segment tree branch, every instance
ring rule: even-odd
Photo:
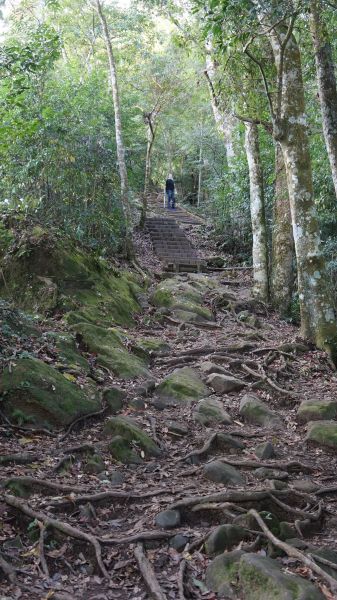
[[[257,65],[260,71],[262,77],[265,90],[272,118],[273,118],[274,121],[275,116],[272,99],[271,96],[267,80],[262,64],[248,49],[248,44],[244,49],[244,53]]]

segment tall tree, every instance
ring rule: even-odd
[[[272,248],[271,267],[271,297],[273,305],[278,309],[283,316],[289,316],[294,285],[294,246],[291,220],[291,216],[286,173],[282,150],[278,142],[275,147],[275,190],[273,216]]]
[[[273,10],[278,4],[275,0],[267,5],[259,0],[254,0],[262,27],[270,41],[274,55],[277,72],[276,106],[275,107],[267,85],[266,89],[272,117],[274,139],[281,145],[286,167],[297,266],[302,334],[316,343],[318,347],[323,348],[328,352],[333,360],[337,363],[337,325],[335,309],[329,288],[324,258],[322,254],[319,224],[314,200],[312,176],[308,137],[308,127],[306,115],[300,50],[294,34],[295,14],[288,19],[288,26],[284,25],[285,17],[281,23],[275,25],[275,15]]]
[[[250,204],[252,228],[253,244],[252,254],[253,254],[253,290],[254,296],[258,299],[267,302],[269,297],[268,260],[268,252],[264,199],[263,180],[260,157],[258,131],[258,126],[254,123],[246,123],[245,128],[246,132],[245,137],[245,146],[249,170],[250,188]]]
[[[112,96],[114,108],[115,124],[115,132],[118,164],[120,179],[122,200],[127,228],[130,224],[131,219],[130,208],[128,198],[128,178],[125,157],[125,149],[123,140],[121,110],[116,64],[106,17],[100,0],[95,0],[97,10],[101,24],[108,56]]]
[[[315,58],[318,87],[322,116],[323,129],[332,175],[336,196],[337,199],[337,90],[333,56],[332,49],[326,25],[324,19],[324,12],[321,0],[311,0],[310,5],[310,26],[315,53]]]

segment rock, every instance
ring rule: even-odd
[[[284,600],[324,600],[322,593],[308,580],[299,576],[282,572],[279,563],[275,560],[251,553],[253,554],[243,554],[241,557],[238,570],[239,576],[239,582],[242,589],[245,600]]]
[[[222,402],[216,399],[208,398],[200,401],[198,404],[194,413],[194,418],[198,421],[204,425],[207,425],[215,423],[230,424],[232,421],[230,416],[224,408]]]
[[[308,543],[303,540],[304,539],[296,538],[289,538],[291,539],[287,539],[286,541],[289,545],[294,547],[300,550],[304,550],[308,548]]]
[[[243,513],[236,517],[233,522],[238,525],[239,525],[245,529],[257,530],[261,529],[253,516],[247,513]],[[279,520],[276,515],[268,511],[260,511],[259,514],[268,527],[275,536],[279,535]]]
[[[225,262],[225,261],[222,257],[218,256],[208,257],[206,263],[208,267],[222,268],[224,266]]]
[[[11,369],[5,368],[1,376],[0,387],[0,396],[2,396],[1,409],[12,422],[37,427],[55,428],[66,426],[78,417],[99,410],[100,404],[96,391],[89,387],[82,389],[74,382],[69,380],[57,370],[40,360],[33,358],[24,358],[16,360]]]
[[[207,396],[211,393],[201,379],[197,371],[188,367],[175,370],[162,381],[156,389],[156,394],[162,399],[169,402],[174,402],[181,403],[195,401]]]
[[[105,464],[101,456],[96,454],[93,454],[87,461],[84,467],[84,471],[89,474],[95,474],[100,473],[105,470]]]
[[[115,417],[111,417],[105,424],[103,430],[103,435],[106,437],[121,436],[126,441],[130,443],[137,444],[146,456],[158,456],[162,452],[149,435],[136,425],[134,421],[129,418],[120,416]]]
[[[293,524],[285,521],[281,521],[279,524],[279,536],[281,540],[285,540],[293,538],[296,536],[297,532]]]
[[[271,442],[266,441],[256,446],[255,451],[255,455],[259,458],[263,460],[267,460],[275,457],[276,455],[274,448]]]
[[[244,552],[240,550],[235,550],[221,554],[212,560],[209,564],[206,571],[206,586],[212,591],[227,599],[234,600],[238,598],[237,592],[232,587],[237,580],[240,559]]]
[[[227,370],[221,366],[214,363],[210,361],[205,361],[200,364],[199,367],[203,374],[208,375],[213,374],[211,373],[227,375],[231,376],[231,373]]]
[[[243,485],[245,481],[239,471],[232,466],[221,462],[221,461],[216,460],[206,464],[203,469],[204,474],[206,478],[214,482],[218,483],[238,485]]]
[[[130,400],[129,405],[133,410],[138,411],[144,411],[146,407],[146,404],[144,398],[137,398],[137,397]]]
[[[179,435],[184,436],[188,434],[188,428],[184,425],[178,422],[170,420],[170,421],[165,422],[169,433],[175,433]]]
[[[240,403],[240,415],[242,415],[247,423],[257,424],[267,428],[277,428],[282,426],[282,419],[254,394],[249,393],[243,396]]]
[[[229,392],[234,391],[238,391],[245,387],[245,383],[240,380],[236,378],[225,375],[215,373],[208,376],[206,383],[213,388],[215,392],[220,394]]]
[[[329,561],[337,565],[337,551],[326,547],[321,547],[317,549],[311,549],[310,553],[314,556],[317,556]],[[330,567],[321,563],[318,563],[321,568],[325,571],[332,577],[337,580],[337,570]]]
[[[238,439],[234,437],[233,437],[229,434],[224,434],[226,433],[219,432],[218,434],[217,432],[216,443],[217,447],[221,450],[223,450],[227,448],[238,450],[242,450],[245,448],[245,444]]]
[[[170,542],[170,546],[179,552],[183,550],[188,542],[189,542],[189,538],[181,534],[178,534],[171,538]]]
[[[125,480],[125,478],[123,474],[121,472],[117,471],[112,471],[110,474],[110,483],[114,486],[118,486],[123,484]]]
[[[228,550],[240,543],[244,539],[246,535],[245,530],[241,527],[237,525],[233,524],[224,524],[226,525],[221,525],[215,528],[208,537],[205,542],[205,550],[208,555],[218,554],[224,551],[224,550]]]
[[[119,412],[123,407],[123,402],[127,396],[127,393],[122,389],[116,386],[113,386],[104,390],[103,394],[103,398],[109,407],[110,413],[115,414]]]
[[[147,396],[151,394],[154,390],[155,389],[156,381],[153,379],[149,379],[145,381],[140,385],[135,387],[134,390],[134,394],[137,396]]]
[[[297,413],[297,419],[299,423],[306,423],[310,421],[326,420],[333,419],[337,416],[337,400],[318,400],[307,400],[302,402],[299,407]]]
[[[310,480],[306,479],[302,480],[295,480],[291,482],[292,487],[297,490],[306,493],[310,494],[315,492],[315,491],[319,489],[319,486]]]
[[[124,464],[134,465],[140,464],[143,462],[141,458],[131,447],[130,442],[125,439],[119,435],[115,435],[111,440],[108,445],[108,449],[115,460],[116,460]]]
[[[179,511],[175,510],[165,510],[156,515],[155,520],[156,525],[161,528],[165,529],[169,529],[174,528],[180,525],[181,518]]]
[[[149,361],[153,352],[157,354],[165,353],[170,350],[169,344],[160,338],[149,337],[147,338],[139,338],[133,343],[132,347],[132,351],[137,355]]]
[[[324,447],[325,446],[333,448],[337,448],[337,421],[331,421],[323,420],[321,421],[313,421],[308,424],[308,429],[306,437],[306,440],[315,442]]]
[[[113,372],[116,376],[124,379],[128,379],[142,375],[149,376],[145,360],[129,352],[127,348],[123,344],[125,337],[118,329],[114,328],[100,327],[91,323],[81,322],[72,326],[81,342],[88,348],[88,350],[96,355],[97,364],[107,368]]]
[[[289,486],[288,485],[285,481],[274,479],[271,480],[267,479],[266,482],[272,489],[281,490],[285,489]]]
[[[288,479],[289,476],[287,472],[278,469],[263,467],[261,467],[254,470],[254,474],[257,478],[262,480],[269,479],[283,480]]]
[[[174,401],[169,399],[159,398],[154,398],[152,404],[154,408],[160,411],[162,411],[171,406],[174,404]]]

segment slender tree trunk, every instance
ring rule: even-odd
[[[258,129],[255,123],[246,123],[245,126],[246,133],[245,138],[245,146],[249,170],[250,188],[250,206],[252,227],[253,245],[253,271],[254,283],[253,288],[254,296],[260,300],[267,302],[269,297],[268,264],[268,252],[264,201],[263,182],[263,178],[260,160]]]
[[[322,255],[319,225],[314,201],[311,166],[308,139],[308,128],[305,107],[300,51],[294,35],[287,36],[286,28],[279,26],[275,34],[272,30],[269,35],[273,50],[279,79],[279,100],[280,104],[274,117],[274,137],[281,145],[286,167],[297,266],[302,335],[314,341],[318,347],[323,348],[329,353],[333,361],[337,363],[337,328],[336,315],[328,282],[324,259]],[[282,50],[285,40],[287,46]]]
[[[211,56],[211,48],[210,44],[207,44],[206,67],[204,73],[206,77],[210,93],[211,104],[215,122],[218,130],[224,140],[225,144],[227,163],[230,170],[233,166],[233,162],[235,157],[233,139],[233,132],[235,123],[235,119],[229,112],[221,108],[219,95],[217,95],[214,86],[215,82],[216,66]]]
[[[283,316],[288,316],[290,312],[294,282],[294,247],[290,208],[287,184],[287,179],[282,150],[279,144],[275,145],[275,193],[273,221],[272,250],[271,293],[273,306],[277,308]]]
[[[323,7],[320,0],[311,0],[310,5],[311,12],[310,23],[310,27],[314,46],[317,77],[320,102],[322,115],[323,131],[329,159],[336,196],[337,198],[337,90],[333,56],[326,26],[324,22]]]
[[[96,5],[102,28],[108,56],[112,95],[113,100],[115,124],[115,132],[117,155],[121,187],[121,194],[124,212],[124,215],[127,227],[129,228],[131,221],[130,207],[128,200],[128,181],[126,164],[125,159],[125,150],[123,141],[122,128],[121,111],[119,93],[116,65],[106,18],[100,0],[96,0]]]
[[[201,125],[201,129],[199,153],[198,175],[198,181],[197,202],[197,206],[199,209],[200,205],[202,186],[202,173],[203,151],[203,122]]]

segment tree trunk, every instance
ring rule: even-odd
[[[273,306],[278,309],[282,316],[289,316],[291,305],[294,281],[294,247],[290,208],[287,184],[287,179],[282,150],[277,142],[275,149],[275,194],[273,218],[272,252],[271,293]]]
[[[199,209],[200,205],[202,189],[202,174],[203,152],[203,123],[201,123],[200,138],[199,156],[198,169],[198,181],[197,202],[197,206]]]
[[[211,103],[214,119],[218,130],[224,140],[225,144],[227,163],[230,170],[233,166],[234,156],[235,158],[233,139],[233,131],[235,123],[235,119],[229,112],[221,108],[219,95],[217,95],[214,87],[216,70],[216,66],[210,54],[211,50],[211,45],[207,43],[206,68],[204,72],[206,77],[210,93]]]
[[[287,38],[286,28],[278,25],[276,34],[271,30],[268,35],[273,49],[278,75],[280,104],[274,119],[274,137],[281,145],[286,167],[293,233],[297,263],[299,302],[300,301],[302,335],[314,341],[318,347],[325,349],[330,355],[334,362],[337,363],[337,330],[336,315],[328,283],[324,259],[321,250],[320,233],[313,193],[312,175],[308,139],[308,127],[306,117],[300,51],[294,35],[289,35],[284,52],[281,46]]]
[[[331,169],[336,196],[337,198],[337,91],[332,50],[324,20],[322,4],[320,0],[311,0],[310,5],[311,13],[310,22],[310,26],[314,47],[319,96],[321,108],[324,137]]]
[[[126,164],[125,159],[125,150],[123,141],[121,113],[118,84],[117,73],[115,61],[110,37],[107,23],[100,0],[96,0],[96,5],[102,28],[108,56],[112,95],[113,100],[115,124],[115,132],[117,156],[121,187],[121,194],[124,213],[127,229],[128,229],[131,223],[131,219],[130,208],[128,200],[128,181]]]
[[[245,139],[245,146],[249,170],[250,188],[250,206],[252,227],[253,245],[253,275],[254,281],[253,288],[254,296],[264,302],[268,302],[269,292],[268,269],[268,252],[264,201],[263,182],[263,178],[260,160],[258,130],[256,124],[246,122],[245,127],[246,132]]]

